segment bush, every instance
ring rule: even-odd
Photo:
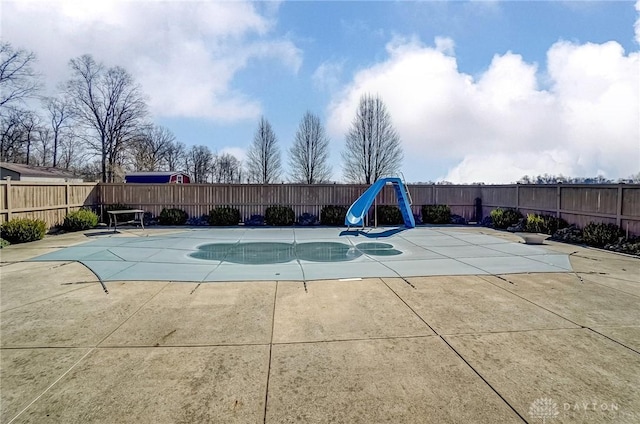
[[[505,209],[497,208],[499,209],[492,210],[490,214],[494,228],[505,229],[518,223],[519,220],[523,218],[522,214],[518,211],[514,209]]]
[[[3,248],[9,246],[10,244],[7,240],[0,238],[0,248]]]
[[[468,220],[462,216],[454,214],[452,214],[450,219],[450,223],[452,224],[459,225],[468,225]]]
[[[422,222],[426,224],[449,224],[451,221],[451,214],[449,206],[445,205],[425,205],[421,207],[422,217]]]
[[[37,219],[13,219],[4,223],[0,228],[0,237],[12,244],[29,242],[39,240],[43,238],[46,232],[47,227],[44,221]]]
[[[528,214],[525,223],[525,231],[529,232],[540,233],[551,235],[555,234],[560,229],[565,228],[569,225],[564,219],[549,215]]]
[[[620,252],[637,256],[640,256],[640,237],[631,236],[628,238],[622,238],[617,242],[610,244],[605,245],[605,249],[613,251]]]
[[[347,208],[343,206],[327,205],[322,208],[320,215],[320,221],[323,225],[336,226],[343,226],[346,218]]]
[[[210,225],[209,222],[209,216],[211,215],[205,214],[198,217],[190,217],[187,221],[187,225],[192,226],[206,226]]]
[[[612,244],[618,242],[623,235],[623,231],[616,224],[595,223],[591,222],[583,228],[583,239],[586,244],[597,247],[603,247],[608,244]]]
[[[401,224],[404,222],[401,211],[397,206],[391,205],[379,205],[376,207],[377,211],[377,220],[379,225],[396,225]]]
[[[553,240],[570,243],[580,244],[584,243],[583,237],[582,230],[573,224],[561,229],[560,229],[553,234],[551,238]]]
[[[71,212],[64,218],[63,227],[66,231],[80,231],[87,230],[93,228],[97,226],[99,220],[98,215],[91,211],[86,209],[82,209],[75,211]]]
[[[267,225],[278,226],[290,226],[294,224],[295,218],[295,214],[292,208],[287,206],[271,206],[266,209],[265,214],[265,221]]]
[[[318,217],[312,214],[308,213],[303,213],[302,215],[298,217],[297,222],[298,225],[303,226],[310,226],[317,225],[318,223]]]
[[[208,221],[209,225],[216,226],[234,226],[238,225],[241,220],[239,209],[228,206],[220,206],[215,208],[210,211]]]
[[[255,215],[251,215],[249,219],[248,219],[244,222],[245,226],[262,226],[265,224],[265,220],[264,216],[257,214]]]
[[[158,218],[159,224],[162,225],[183,225],[187,222],[188,218],[188,214],[184,210],[177,208],[163,208]]]

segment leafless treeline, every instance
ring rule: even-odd
[[[245,182],[268,183],[284,181],[281,155],[277,138],[268,120],[261,118],[244,164],[230,153],[217,154],[207,146],[199,145],[189,147],[177,140],[171,130],[151,122],[147,106],[147,99],[140,86],[126,70],[119,66],[107,67],[88,54],[69,60],[69,76],[52,97],[41,96],[41,78],[34,69],[36,55],[24,49],[16,49],[8,42],[0,41],[0,161],[55,167],[71,170],[87,179],[108,182],[120,182],[126,172],[184,170],[192,176],[194,182],[239,183]],[[380,177],[397,173],[402,159],[400,143],[383,102],[378,96],[365,95],[361,99],[343,154],[343,173],[348,181],[371,183]],[[288,151],[289,181],[310,184],[327,182],[331,176],[329,161],[329,140],[319,118],[308,111],[302,118],[292,145]]]
[[[119,181],[127,171],[187,170],[199,182],[240,182],[242,177],[242,163],[230,154],[217,155],[206,146],[194,146],[190,148],[179,142],[168,128],[149,122],[146,99],[140,87],[126,70],[120,66],[106,67],[87,54],[69,61],[70,74],[68,80],[60,86],[57,95],[50,97],[41,96],[40,76],[34,71],[35,55],[27,50],[13,48],[10,43],[2,41],[0,47],[0,161],[55,167],[71,170],[88,179],[108,182]]]

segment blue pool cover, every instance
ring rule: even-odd
[[[476,275],[541,272],[568,272],[572,270],[568,255],[555,252],[543,246],[531,246],[476,232],[439,227],[422,227],[404,231],[379,229],[346,231],[338,228],[240,228],[194,229],[167,234],[154,234],[154,230],[124,234],[107,234],[90,237],[91,241],[36,257],[32,261],[79,261],[90,269],[103,281],[178,281],[191,282],[288,280],[301,281],[377,277],[405,277],[443,275]]]

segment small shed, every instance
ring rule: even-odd
[[[82,178],[69,171],[63,169],[50,167],[44,167],[13,163],[4,162],[0,162],[0,178],[3,179],[9,177],[14,181],[37,182],[69,182],[74,183],[83,182]]]
[[[159,171],[155,172],[134,172],[125,175],[125,183],[136,183],[159,184],[169,183],[186,184],[191,182],[190,176],[183,172],[169,171]]]

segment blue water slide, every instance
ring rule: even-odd
[[[397,199],[399,208],[402,214],[404,222],[406,228],[415,228],[415,221],[411,209],[408,194],[405,186],[401,179],[396,177],[383,178],[378,180],[365,191],[350,207],[347,212],[345,219],[345,225],[349,226],[364,226],[364,217],[373,203],[377,195],[384,187],[388,183],[393,184]]]

